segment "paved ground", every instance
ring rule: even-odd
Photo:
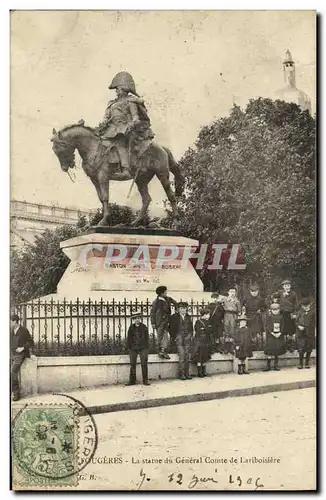
[[[98,489],[210,489],[255,490],[278,490],[315,489],[315,388],[310,388],[262,395],[194,403],[182,405],[105,414],[94,416],[99,434],[99,444],[93,463],[89,464],[80,479],[80,487]],[[272,459],[275,463],[238,463],[242,460]],[[175,463],[181,460],[201,459],[203,463]],[[122,464],[102,464],[115,460]],[[163,463],[148,463],[162,459]],[[204,463],[215,459],[216,463]]]
[[[102,413],[123,410],[174,404],[181,404],[187,401],[197,401],[239,396],[260,393],[306,387],[310,387],[315,383],[316,373],[315,366],[309,370],[299,370],[295,368],[287,368],[277,372],[273,371],[267,372],[257,371],[250,374],[240,376],[234,373],[222,374],[203,379],[195,378],[189,381],[182,381],[178,379],[153,382],[151,386],[147,387],[142,385],[127,387],[119,385],[95,389],[79,390],[67,393],[81,401],[92,413]],[[23,406],[29,401],[51,401],[51,395],[41,395],[25,398],[11,406],[15,409]]]

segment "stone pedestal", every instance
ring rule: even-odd
[[[176,235],[173,231],[159,230],[142,230],[121,228],[119,232],[112,228],[94,228],[93,232],[64,241],[60,245],[63,251],[71,261],[59,283],[57,289],[56,299],[67,298],[72,301],[76,298],[98,300],[102,298],[106,300],[124,300],[145,300],[149,298],[153,301],[156,287],[163,285],[167,286],[169,294],[178,299],[207,300],[207,293],[203,292],[203,285],[196,271],[188,259],[191,253],[196,251],[199,244],[197,240]]]

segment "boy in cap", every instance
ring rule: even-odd
[[[304,298],[301,303],[301,307],[299,311],[296,319],[297,331],[297,346],[299,354],[299,363],[298,368],[302,369],[303,367],[304,356],[306,353],[305,368],[310,368],[310,359],[311,353],[314,348],[315,338],[315,312],[311,306],[311,300],[308,298]]]
[[[176,341],[177,349],[179,357],[179,379],[184,380],[190,379],[192,378],[189,372],[193,332],[193,324],[190,316],[188,313],[188,305],[185,301],[178,304],[178,311],[171,317],[170,330],[170,334]]]
[[[236,320],[237,316],[241,313],[241,307],[240,302],[236,294],[236,288],[233,286],[231,286],[228,291],[228,295],[224,301],[224,339],[225,353],[232,353],[234,348],[234,343],[236,331]]]
[[[140,356],[143,384],[144,385],[150,385],[148,378],[148,359],[149,339],[148,328],[141,320],[143,315],[138,311],[131,315],[131,319],[132,323],[128,330],[127,340],[130,360],[130,372],[129,383],[125,385],[136,385],[136,364],[138,355]]]
[[[283,317],[280,312],[280,305],[276,303],[270,305],[271,314],[267,317],[266,324],[266,339],[264,352],[267,357],[267,366],[263,371],[271,371],[271,361],[274,357],[274,370],[278,371],[280,370],[278,360],[279,355],[284,354],[286,350],[285,348],[284,333],[284,324]]]
[[[248,318],[243,312],[236,320],[238,325],[236,331],[235,354],[239,361],[238,368],[238,375],[249,374],[245,367],[245,362],[247,357],[252,357],[253,354],[252,349],[252,338],[250,330],[247,325],[248,323]]]
[[[152,326],[157,332],[158,343],[159,351],[158,356],[163,359],[170,359],[170,357],[167,353],[169,342],[169,328],[171,316],[171,303],[177,308],[177,302],[172,298],[167,296],[167,286],[160,286],[156,288],[157,298],[153,301],[152,306],[150,317]]]
[[[297,296],[295,292],[291,289],[291,281],[287,279],[282,282],[283,289],[280,293],[280,310],[283,317],[284,325],[284,335],[286,336],[288,349],[292,353],[294,349],[294,337],[296,330],[296,326],[295,321],[298,304]]]
[[[264,299],[260,295],[259,290],[259,286],[254,283],[249,286],[249,292],[246,296],[243,303],[246,313],[248,317],[248,327],[250,331],[252,338],[255,342],[257,350],[259,350],[261,346],[262,336],[264,329],[262,315],[266,309],[266,305]]]
[[[198,377],[205,377],[210,376],[206,371],[206,364],[209,360],[211,356],[211,349],[212,327],[210,323],[210,311],[207,307],[200,310],[200,318],[196,321],[195,326],[195,334],[194,338],[193,347],[192,359],[197,365]]]
[[[210,312],[210,323],[212,327],[213,337],[215,344],[215,350],[218,352],[222,352],[223,346],[222,348],[223,334],[223,323],[224,313],[223,300],[226,298],[215,292],[211,294],[211,301],[208,305]]]

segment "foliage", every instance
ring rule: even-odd
[[[36,236],[34,245],[26,247],[20,250],[11,250],[10,265],[11,300],[13,305],[38,297],[50,294],[56,292],[56,287],[69,263],[68,257],[64,254],[60,248],[60,242],[84,233],[89,226],[95,226],[103,216],[99,209],[96,213],[91,215],[89,223],[84,215],[80,218],[75,226],[63,226],[59,227],[54,230],[47,230],[39,236]],[[112,225],[122,223],[129,224],[132,218],[133,214],[132,210],[128,207],[110,204],[111,214],[111,221]]]
[[[235,105],[228,117],[219,119],[212,124],[201,129],[195,147],[188,150],[179,162],[187,180],[186,191],[181,201],[182,217],[178,224],[184,234],[197,238],[202,242],[213,243],[224,242],[241,244],[244,248],[247,270],[239,275],[249,281],[254,279],[277,287],[282,277],[295,277],[299,286],[313,287],[316,239],[315,228],[315,119],[307,111],[303,111],[295,104],[259,98],[250,101],[245,110]],[[209,283],[220,281],[220,275],[208,276]],[[228,272],[223,279],[234,280],[235,274]],[[203,275],[207,280],[207,272]]]

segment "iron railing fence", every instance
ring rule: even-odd
[[[51,300],[47,301],[39,299],[15,306],[12,311],[19,315],[21,323],[28,329],[34,340],[35,346],[35,354],[39,356],[63,356],[124,354],[128,353],[127,344],[127,334],[131,321],[131,315],[136,311],[141,311],[144,323],[148,326],[150,337],[150,353],[157,353],[157,340],[150,323],[151,301],[115,301],[103,301],[82,300],[70,301],[66,300],[60,301]],[[194,324],[199,315],[200,309],[208,303],[191,300],[188,304],[188,311],[192,318]],[[261,339],[254,342],[253,350],[263,350],[264,346]],[[219,346],[214,347],[224,349],[228,339],[223,336]],[[176,346],[171,340],[170,352],[176,352]],[[295,347],[290,342],[289,350]]]
[[[13,311],[19,315],[21,323],[28,329],[34,340],[35,346],[35,354],[39,356],[91,355],[123,354],[128,352],[127,345],[127,333],[131,322],[130,315],[136,311],[141,311],[143,317],[142,321],[148,326],[150,335],[150,353],[157,352],[156,339],[150,323],[151,301],[114,301],[90,301],[77,300],[75,301],[35,300],[15,306]],[[189,312],[192,316],[194,321],[198,318],[200,308],[204,306],[206,302],[198,302],[190,301],[189,306]]]

